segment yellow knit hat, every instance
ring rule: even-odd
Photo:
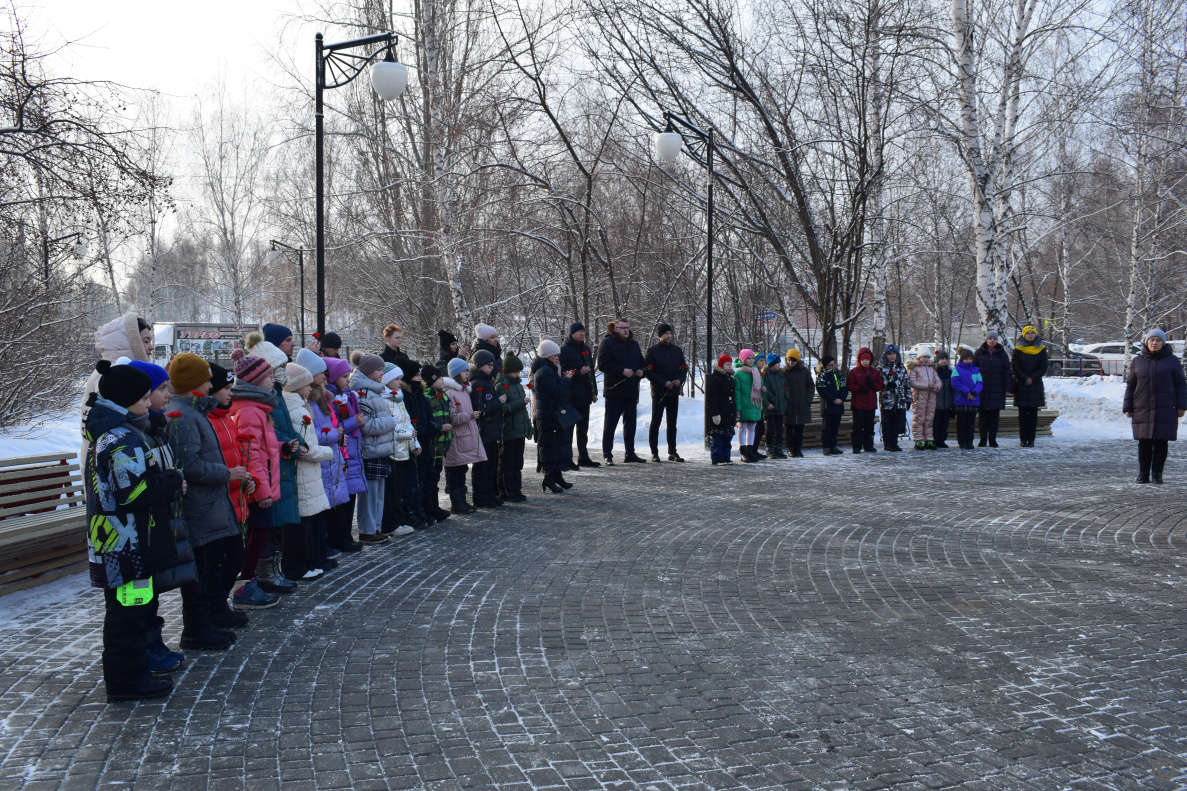
[[[786,359],[793,359],[799,361],[801,358],[801,354],[799,350],[794,348],[788,350],[786,354]]]
[[[198,355],[186,352],[177,355],[169,365],[170,386],[175,394],[185,396],[211,378],[211,372],[208,362]]]

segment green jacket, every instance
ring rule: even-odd
[[[438,426],[450,423],[449,406],[449,399],[442,391],[431,388],[425,391],[425,396],[428,403],[431,417]],[[422,449],[422,452],[431,452],[434,462],[443,460],[452,441],[452,431],[439,431],[430,444],[430,449]]]
[[[761,406],[755,406],[752,402],[751,396],[752,388],[752,376],[750,371],[739,370],[736,365],[734,374],[735,398],[739,422],[756,422],[763,419],[763,410]]]
[[[782,368],[774,371],[769,366],[764,376],[764,388],[763,398],[766,415],[782,415],[786,414],[789,396],[787,383]]]
[[[495,384],[496,395],[507,395],[507,400],[502,406],[502,439],[527,439],[533,436],[532,424],[530,411],[525,403],[526,391],[521,379],[514,379],[501,372],[496,379]]]

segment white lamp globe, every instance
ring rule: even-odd
[[[408,81],[408,67],[393,60],[385,59],[374,64],[371,69],[371,83],[378,96],[385,101],[391,101],[399,97],[406,88]]]
[[[88,246],[83,242],[78,242],[73,247],[73,252],[76,258],[85,258],[88,254]]]
[[[278,262],[282,255],[281,251],[273,249],[267,252],[267,263],[270,265],[274,265]]]
[[[654,146],[657,159],[663,162],[672,162],[677,159],[683,147],[683,137],[677,132],[659,132],[654,135]]]

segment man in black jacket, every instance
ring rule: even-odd
[[[570,458],[570,470],[582,467],[601,467],[600,463],[591,459],[587,451],[590,405],[597,401],[598,393],[590,347],[585,343],[586,331],[583,323],[575,322],[570,327],[569,337],[561,347],[560,358],[561,373],[566,376],[569,371],[574,372],[569,384],[569,401],[581,416],[581,421],[567,429]],[[571,462],[574,428],[576,432],[578,459],[576,465]]]
[[[624,461],[630,463],[646,463],[634,450],[634,438],[637,406],[639,395],[639,383],[645,372],[643,357],[638,343],[632,338],[629,323],[623,318],[607,323],[608,334],[600,344],[597,357],[597,369],[604,374],[605,417],[603,435],[603,448],[604,464],[613,465],[613,441],[620,417],[622,419],[625,454]]]
[[[666,413],[668,454],[668,461],[683,462],[676,449],[678,411],[680,394],[687,378],[688,369],[682,349],[673,343],[673,331],[670,325],[661,322],[655,330],[660,342],[648,348],[644,362],[651,388],[652,410],[649,438],[653,462],[659,462],[658,439],[660,422]]]

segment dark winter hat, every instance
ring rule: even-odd
[[[155,390],[165,382],[169,380],[169,375],[167,371],[159,365],[139,360],[128,360],[126,364],[136,368],[149,376],[152,383],[152,390]],[[121,358],[117,363],[118,365],[127,358]]]
[[[508,354],[503,361],[503,372],[508,373],[515,373],[523,370],[524,366],[522,361],[517,354]]]
[[[899,351],[898,347],[894,344],[889,344],[884,347],[884,355],[889,353],[893,353],[897,354]]]
[[[940,349],[935,352],[934,357],[935,360],[944,359],[950,359],[949,354],[946,350]]]
[[[233,374],[220,366],[212,363],[210,366],[211,372],[211,380],[212,392],[216,392],[224,388],[231,386],[234,380]]]
[[[132,365],[113,365],[109,360],[99,360],[94,368],[101,374],[98,386],[99,395],[121,407],[127,408],[138,402],[153,389],[150,376]]]
[[[351,356],[351,363],[356,367],[359,372],[368,377],[374,372],[383,368],[384,364],[384,360],[380,356],[366,353],[356,350]]]
[[[322,349],[341,349],[343,344],[340,336],[337,333],[327,332],[321,340]]]
[[[174,393],[184,396],[211,379],[211,370],[208,362],[196,354],[184,352],[177,355],[170,364],[169,369],[170,383]]]
[[[575,333],[586,329],[583,323],[578,321],[571,324],[569,330],[569,335],[571,336]]]
[[[457,337],[447,330],[442,329],[437,332],[439,338],[441,347],[446,348],[452,344],[457,342]]]
[[[822,368],[827,368],[829,364],[835,362],[836,358],[833,356],[825,354],[821,359],[821,364]]]
[[[665,334],[669,332],[673,332],[672,328],[669,324],[665,323],[660,323],[656,329],[656,333],[657,337],[661,337]]]
[[[989,330],[986,334],[985,338],[992,338],[996,340],[1000,340],[1000,334],[995,330]]]
[[[262,332],[265,340],[276,346],[278,346],[293,335],[292,331],[285,326],[273,323],[268,323],[263,326]]]
[[[496,359],[492,353],[484,349],[474,353],[471,359],[472,366],[476,369],[481,368],[485,365],[495,363]]]
[[[431,365],[426,365],[421,368],[421,374],[423,383],[426,388],[430,386],[436,381],[442,378],[441,372],[435,367]]]
[[[421,372],[422,368],[419,362],[412,360],[407,360],[401,364],[404,374],[404,379],[410,382],[417,374]]]

